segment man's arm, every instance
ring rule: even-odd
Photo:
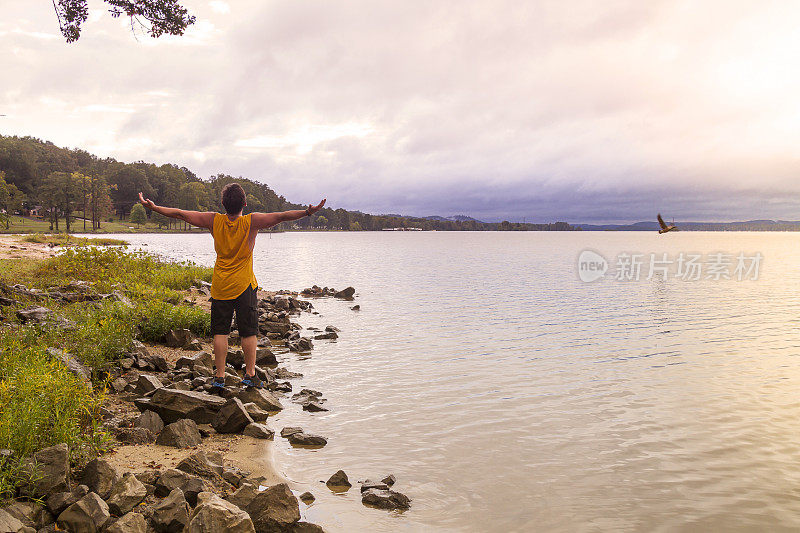
[[[204,212],[184,210],[160,206],[156,205],[152,200],[143,198],[141,191],[139,194],[139,200],[141,204],[148,208],[165,216],[182,220],[192,225],[212,230],[213,226],[213,222],[216,212]]]
[[[317,206],[311,205],[305,210],[292,210],[280,212],[264,213],[251,213],[251,226],[257,230],[264,229],[274,226],[281,222],[297,220],[306,216],[310,216],[318,211],[324,206],[326,199],[323,199]]]

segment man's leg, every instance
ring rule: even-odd
[[[215,363],[215,375],[224,380],[226,365],[226,359],[228,347],[228,335],[218,334],[213,337],[213,347]],[[254,356],[255,358],[255,351]]]
[[[245,367],[246,376],[255,376],[255,365],[257,342],[257,338],[255,334],[250,336],[241,338],[241,346],[244,353]]]

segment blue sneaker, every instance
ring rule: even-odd
[[[217,391],[226,389],[225,388],[225,383],[224,378],[214,377],[211,384],[212,391]]]
[[[245,374],[241,382],[241,386],[259,389],[263,388],[262,382],[256,375],[250,376]]]

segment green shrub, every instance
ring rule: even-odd
[[[156,300],[145,300],[137,304],[134,311],[142,340],[156,342],[160,341],[169,330],[183,328],[188,329],[197,335],[206,336],[210,334],[210,314],[202,309],[188,306],[175,306],[165,302]]]

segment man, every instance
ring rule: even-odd
[[[226,213],[190,211],[159,206],[139,193],[139,200],[144,206],[165,216],[182,220],[192,225],[209,229],[212,234],[217,257],[212,277],[211,298],[211,324],[216,372],[211,386],[219,390],[225,387],[225,374],[228,340],[234,311],[245,360],[245,375],[241,382],[244,386],[261,388],[261,382],[255,374],[255,363],[257,342],[256,337],[258,327],[257,294],[258,285],[253,272],[253,250],[258,231],[285,221],[292,221],[314,214],[324,206],[325,198],[317,206],[311,205],[305,210],[293,210],[281,212],[241,214],[247,204],[244,189],[237,183],[231,183],[222,188],[221,201]]]

